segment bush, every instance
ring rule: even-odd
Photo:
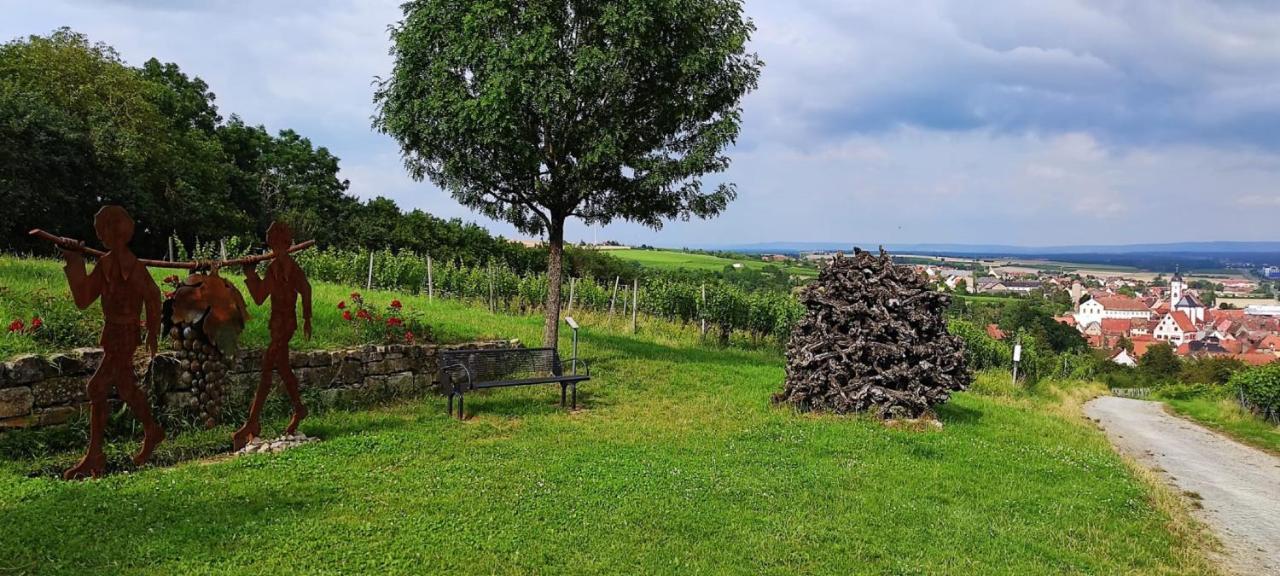
[[[1195,398],[1203,398],[1222,397],[1223,387],[1209,384],[1199,383],[1178,383],[1176,384],[1168,384],[1159,388],[1156,393],[1158,397],[1173,400],[1187,400]]]
[[[1237,393],[1242,404],[1268,421],[1280,423],[1280,362],[1273,362],[1269,365],[1252,368],[1235,373],[1229,380],[1229,387]]]
[[[948,324],[948,331],[952,334],[958,336],[965,342],[967,362],[974,370],[985,370],[989,369],[1004,370],[1010,369],[1012,365],[1012,350],[1007,344],[991,337],[981,328],[969,321],[960,319],[949,319]]]

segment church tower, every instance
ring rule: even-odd
[[[1170,291],[1170,306],[1172,310],[1182,298],[1183,292],[1186,286],[1184,280],[1179,271],[1175,268],[1175,273],[1172,278],[1169,285]]]

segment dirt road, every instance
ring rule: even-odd
[[[1179,491],[1200,504],[1197,516],[1212,528],[1224,545],[1232,568],[1239,574],[1262,574],[1280,576],[1280,458],[1238,443],[1166,412],[1160,403],[1114,397],[1101,397],[1085,405],[1085,414],[1099,422],[1115,445],[1122,451],[1158,472]]]

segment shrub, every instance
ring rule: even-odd
[[[1280,361],[1266,365],[1237,372],[1229,379],[1229,387],[1237,393],[1242,404],[1265,419],[1272,422],[1280,422]]]

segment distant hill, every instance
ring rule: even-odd
[[[1114,245],[1021,246],[993,244],[886,244],[885,248],[890,251],[929,254],[954,254],[1000,256],[1037,256],[1091,254],[1183,254],[1210,255],[1280,253],[1280,242],[1258,242],[1215,241],[1211,242],[1190,242]],[[694,246],[703,249],[723,250],[750,254],[777,253],[793,254],[798,252],[850,250],[854,245],[870,251],[878,247],[878,243],[800,242],[787,241],[730,245],[714,245]]]

